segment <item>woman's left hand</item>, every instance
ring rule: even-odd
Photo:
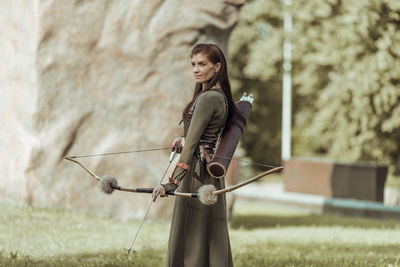
[[[158,196],[164,197],[168,197],[168,194],[167,196],[165,190],[164,186],[160,185],[159,185],[155,188],[154,189],[152,194],[153,200],[153,202],[155,202]]]

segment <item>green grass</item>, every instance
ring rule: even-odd
[[[384,229],[395,229],[400,230],[400,220],[388,219],[385,220],[379,219],[345,216],[335,215],[322,215],[312,214],[301,210],[278,205],[273,205],[269,204],[267,207],[263,204],[259,202],[240,202],[235,205],[238,211],[235,215],[231,223],[232,228],[248,229],[263,228],[275,228],[295,226],[296,227],[334,227],[336,226],[346,228]]]
[[[230,230],[231,243],[235,266],[400,266],[400,221],[390,220],[368,219],[328,215],[315,215],[292,209],[255,202],[236,202]],[[0,202],[0,266],[164,266],[169,228],[169,223],[165,221],[147,221],[143,227],[135,246],[136,252],[127,257],[123,249],[129,246],[133,235],[139,224],[137,221],[121,222],[105,217],[101,217],[70,211],[23,207],[15,204]]]

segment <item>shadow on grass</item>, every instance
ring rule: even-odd
[[[288,244],[284,245],[280,244],[269,243],[267,244],[254,244],[241,248],[240,252],[234,254],[234,263],[236,267],[255,266],[387,266],[392,263],[395,267],[399,262],[398,249],[398,245],[388,245],[382,246],[378,245],[372,246],[357,244],[353,244],[342,246],[337,246],[330,244],[316,246],[311,244]],[[153,266],[164,266],[164,251],[152,249],[145,249],[134,255],[127,256],[120,251],[104,252],[85,254],[63,255],[55,257],[39,259],[34,259],[27,256],[22,256],[12,253],[8,255],[4,253],[0,253],[0,266],[138,266],[142,267]]]
[[[400,229],[400,221],[388,219],[381,219],[363,218],[347,216],[333,215],[307,215],[285,216],[280,216],[260,215],[235,215],[232,219],[230,226],[233,228],[242,228],[246,229],[263,228],[270,228],[288,226],[337,226],[352,227],[367,228]]]
[[[120,250],[116,251],[99,252],[68,255],[60,255],[60,256],[38,259],[16,253],[11,253],[7,254],[3,252],[0,252],[0,266],[139,266],[143,267],[148,266],[163,266],[164,263],[165,251],[149,248],[147,248],[127,256],[125,252]]]
[[[387,266],[391,264],[394,266],[398,266],[400,259],[398,255],[398,245],[375,245],[351,244],[340,246],[328,243],[324,245],[317,246],[310,244],[296,244],[268,243],[264,244],[252,244],[241,248],[240,251],[234,254],[234,263],[236,267],[255,266],[367,266]],[[0,266],[138,266],[142,267],[153,266],[164,266],[164,261],[165,251],[148,248],[140,251],[133,255],[127,256],[120,250],[114,251],[68,255],[39,259],[34,259],[27,256],[21,256],[16,253],[7,254],[0,252]]]

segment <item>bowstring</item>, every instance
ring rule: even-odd
[[[165,150],[169,150],[172,148],[170,147],[167,147],[163,148],[155,148],[136,150],[124,151],[116,152],[112,152],[97,154],[83,155],[71,156],[68,158],[79,158],[92,157],[101,156],[114,155],[121,154],[136,153],[145,152],[156,151]]]
[[[255,162],[251,161],[247,161],[247,160],[240,159],[233,157],[227,157],[219,155],[211,154],[208,155],[213,155],[211,156],[220,158],[233,160],[246,163],[254,165],[256,165],[269,168],[275,168],[278,166],[269,165]]]
[[[105,156],[123,154],[135,153],[148,152],[156,151],[169,150],[172,148],[170,147],[164,147],[162,148],[157,148],[143,149],[126,151],[114,152],[103,153],[97,154],[81,155],[71,156],[68,158],[81,158],[90,157]],[[269,168],[273,168],[277,167],[277,166],[260,163],[246,160],[240,159],[233,157],[227,157],[219,155],[212,154],[208,154],[214,157],[216,157],[224,159],[228,159],[237,161],[253,165]]]
[[[139,226],[136,232],[129,248],[130,249],[126,249],[127,254],[128,256],[137,238],[142,226],[153,203],[153,198],[152,198],[143,217]],[[164,172],[164,173],[159,183],[160,185],[164,179],[169,168],[173,160],[173,156],[171,160],[170,160],[168,165]]]

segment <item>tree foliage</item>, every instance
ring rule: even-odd
[[[373,0],[369,1],[347,0],[301,0],[293,2],[291,9],[293,16],[293,31],[291,37],[293,45],[293,139],[294,155],[316,155],[350,161],[362,160],[383,162],[389,164],[393,173],[400,174],[400,4],[398,0]],[[270,161],[279,157],[280,141],[280,116],[283,28],[283,5],[281,1],[267,1],[255,0],[246,4],[241,12],[239,22],[232,34],[230,42],[230,59],[233,66],[234,88],[254,88],[258,97],[249,125],[248,134],[242,145],[255,160]]]
[[[229,43],[229,51],[230,69],[232,81],[232,86],[238,98],[243,92],[252,92],[255,96],[255,100],[253,104],[253,109],[242,140],[242,146],[250,157],[255,161],[276,164],[280,164],[280,141],[281,105],[282,99],[281,95],[282,37],[282,32],[279,30],[282,26],[282,19],[280,3],[276,1],[275,2],[263,3],[263,1],[252,1],[242,7],[239,21],[232,34]]]

